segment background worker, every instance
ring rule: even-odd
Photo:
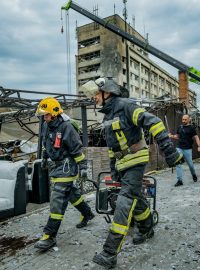
[[[182,161],[182,155],[174,147],[165,129],[163,122],[157,117],[149,113],[143,108],[138,107],[130,98],[120,98],[121,93],[119,85],[111,78],[100,78],[95,81],[90,81],[81,86],[81,91],[88,97],[94,99],[96,104],[103,107],[100,111],[105,114],[103,122],[105,130],[106,141],[109,151],[111,172],[112,178],[118,173],[121,184],[121,188],[117,200],[113,219],[108,236],[104,244],[102,252],[94,256],[93,261],[98,264],[107,267],[114,267],[117,262],[117,254],[120,252],[123,241],[128,232],[132,218],[134,219],[138,226],[139,232],[133,239],[133,244],[139,244],[150,238],[154,235],[152,215],[148,205],[145,201],[142,191],[142,182],[146,165],[149,161],[149,151],[144,139],[143,128],[148,130],[157,141],[159,147],[163,152],[169,167],[177,163]]]
[[[49,174],[51,182],[50,215],[47,223],[44,229],[44,236],[35,244],[35,248],[46,250],[48,249],[56,244],[56,236],[69,201],[70,201],[75,208],[82,214],[82,221],[75,227],[81,228],[86,226],[89,220],[93,219],[94,215],[88,205],[83,199],[79,191],[73,183],[73,181],[77,180],[79,176],[85,177],[87,174],[87,163],[83,151],[83,147],[79,135],[70,122],[70,118],[64,114],[59,102],[55,98],[49,97],[42,100],[39,104],[35,115],[44,116],[44,122],[42,135],[43,139],[43,143],[45,150],[43,153],[43,167],[45,167],[47,163],[47,158],[51,159],[50,173]]]
[[[182,118],[182,125],[179,126],[177,130],[177,134],[173,135],[170,132],[169,136],[170,138],[178,140],[178,145],[177,150],[181,152],[182,153],[184,158],[188,165],[194,182],[197,182],[197,177],[192,159],[192,146],[194,141],[194,139],[197,145],[197,151],[200,152],[200,141],[195,128],[190,122],[191,120],[189,115],[185,114]],[[183,185],[183,172],[182,167],[179,163],[176,167],[176,170],[177,182],[175,185],[175,187]]]

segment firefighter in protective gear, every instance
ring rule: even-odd
[[[100,78],[95,81],[90,81],[84,84],[80,89],[86,96],[94,99],[96,104],[103,107],[100,111],[105,114],[103,122],[104,126],[107,145],[109,149],[110,164],[111,170],[111,175],[118,175],[122,185],[117,199],[115,212],[108,236],[104,244],[102,252],[94,256],[93,261],[98,264],[108,267],[114,267],[117,262],[117,254],[120,252],[122,244],[130,226],[132,218],[138,226],[139,232],[133,239],[133,244],[139,244],[150,238],[154,235],[152,215],[150,210],[141,191],[142,189],[142,182],[145,169],[145,165],[149,162],[149,151],[144,139],[143,129],[147,129],[157,141],[158,145],[163,152],[169,166],[172,166],[182,161],[182,156],[174,147],[170,139],[162,121],[157,117],[149,113],[143,108],[137,106],[134,101],[128,98],[122,98],[119,86],[112,78]]]
[[[56,244],[56,236],[69,201],[81,214],[82,221],[76,225],[77,228],[81,228],[86,226],[89,220],[93,219],[94,215],[89,206],[83,199],[78,189],[73,183],[80,176],[85,176],[87,172],[87,163],[83,151],[83,147],[79,135],[70,122],[70,118],[65,114],[64,114],[59,102],[55,98],[49,97],[42,100],[39,104],[36,113],[39,116],[44,115],[44,121],[42,132],[43,145],[45,150],[43,152],[43,163],[46,167],[47,160],[51,159],[49,166],[49,174],[51,182],[50,213],[48,221],[44,229],[44,235],[35,245],[35,247],[43,250],[47,250]]]

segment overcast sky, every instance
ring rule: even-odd
[[[67,93],[68,89],[66,42],[66,32],[61,35],[61,6],[67,2],[60,0],[0,0],[0,85],[6,88],[24,89],[41,91]],[[127,0],[128,22],[133,23],[132,17],[135,16],[135,29],[143,35],[149,33],[149,43],[153,46],[170,55],[180,61],[189,66],[193,66],[200,70],[200,36],[199,32],[200,24],[200,0],[141,0],[139,1]],[[98,13],[101,18],[114,14],[114,3],[116,8],[116,13],[122,16],[123,12],[123,0],[85,0],[80,1],[76,0],[79,5],[92,11],[95,5],[98,6]],[[75,36],[76,20],[79,27],[84,24],[90,22],[87,18],[70,9],[69,16],[71,38],[70,43],[72,77],[72,91],[75,91],[75,55],[77,52],[77,46]],[[178,72],[166,64],[154,58],[154,60],[173,75],[177,77]],[[190,87],[200,93],[200,86],[194,85]],[[64,30],[66,30],[64,12]]]

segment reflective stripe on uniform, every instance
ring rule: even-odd
[[[39,239],[43,241],[44,240],[46,240],[50,238],[50,235],[45,234]]]
[[[78,179],[79,177],[78,173],[76,176],[70,177],[57,178],[51,177],[50,181],[53,183],[65,183],[74,181]]]
[[[134,199],[131,209],[129,213],[128,220],[128,225],[129,227],[132,219],[133,213],[133,212],[137,203],[137,199]]]
[[[144,163],[150,162],[149,161],[149,150],[147,149],[142,149],[144,150],[140,150],[133,154],[129,154],[124,157],[121,159],[116,161],[116,167],[118,171],[120,171],[126,168],[128,168],[137,164]]]
[[[134,123],[137,127],[138,123],[139,114],[144,112],[147,111],[143,108],[139,108],[135,109],[133,113],[132,118],[133,123]]]
[[[120,122],[118,118],[117,120],[113,121],[112,122],[112,128],[114,131],[119,130],[120,130]]]
[[[116,233],[123,235],[127,235],[128,230],[128,226],[123,225],[115,223],[116,222],[112,222],[112,226],[111,224],[110,230]]]
[[[180,154],[176,161],[174,162],[176,163],[182,159],[183,157],[182,153],[178,153]]]
[[[128,149],[127,140],[123,132],[124,131],[119,130],[121,131],[119,131],[115,133],[120,146],[120,149],[123,150]]]
[[[83,221],[84,217],[82,214],[80,217],[80,221]]]
[[[165,126],[164,126],[163,122],[158,122],[160,123],[157,123],[151,126],[151,128],[149,130],[150,134],[151,132],[154,138],[156,135],[164,130],[165,130]]]
[[[127,140],[123,131],[121,130],[120,129],[120,123],[119,119],[112,122],[112,127],[113,131],[115,131],[116,136],[120,146],[120,149],[123,150],[128,149]]]
[[[112,150],[108,150],[109,159],[110,158],[114,158],[114,152]]]
[[[129,229],[133,214],[133,212],[137,203],[137,199],[134,199],[132,206],[129,212],[127,225],[128,229]],[[117,249],[117,253],[121,252],[120,251],[125,238],[125,234],[121,241]]]
[[[73,206],[77,206],[78,205],[82,202],[84,201],[84,199],[82,195],[75,203],[72,203]]]
[[[50,213],[50,217],[53,219],[59,220],[63,220],[64,215],[60,214]]]
[[[74,157],[75,162],[78,163],[83,160],[85,159],[85,155],[82,153],[80,156]]]
[[[147,157],[141,157],[131,160],[130,160],[126,162],[123,163],[125,164],[120,164],[118,165],[116,161],[116,167],[118,171],[120,171],[130,167],[134,166],[138,164],[148,163],[149,161],[149,156]]]
[[[149,208],[147,208],[144,212],[138,215],[134,215],[134,219],[137,221],[141,221],[147,219],[149,217],[150,213],[151,213]]]

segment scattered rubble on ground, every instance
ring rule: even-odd
[[[116,270],[171,270],[200,269],[200,235],[199,230],[200,224],[200,164],[196,162],[197,173],[199,180],[197,183],[193,183],[188,167],[184,164],[185,177],[184,185],[180,187],[174,187],[175,179],[175,172],[173,175],[170,169],[159,173],[155,175],[157,182],[157,209],[159,213],[159,222],[155,229],[155,237],[143,244],[135,247],[132,243],[133,230],[131,229],[123,246],[122,252],[118,256],[118,262]],[[106,223],[102,215],[96,214],[96,218],[91,221],[90,225],[83,229],[76,229],[75,225],[79,220],[79,215],[76,209],[71,206],[69,206],[59,232],[57,239],[57,247],[47,252],[40,253],[34,249],[34,243],[40,236],[48,217],[48,206],[47,206],[30,214],[13,218],[4,222],[0,223],[0,270],[9,270],[13,269],[28,270],[57,270],[101,270],[105,269],[91,262],[95,252],[100,252],[108,231],[110,225]],[[95,207],[95,193],[87,194],[87,199],[94,211]]]

